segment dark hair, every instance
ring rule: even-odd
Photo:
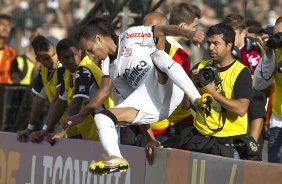
[[[10,21],[11,21],[11,16],[7,14],[0,14],[0,20],[4,19]]]
[[[244,17],[239,14],[231,14],[229,15],[228,15],[224,18],[223,23],[231,26],[235,30],[237,29],[241,31],[244,29],[246,29],[246,23]]]
[[[275,24],[276,25],[280,24],[282,21],[282,16],[281,16],[277,18]]]
[[[169,24],[174,25],[178,25],[183,22],[190,24],[194,21],[195,18],[201,18],[201,10],[196,6],[192,4],[185,3],[181,3],[173,7],[171,11],[169,20]]]
[[[76,36],[76,40],[78,40],[83,37],[84,38],[90,40],[94,40],[97,34],[99,34],[103,36],[109,36],[113,38],[115,40],[116,36],[117,37],[114,30],[112,26],[109,22],[104,19],[100,18],[94,18],[84,25],[82,25],[78,32],[78,33]]]
[[[46,53],[49,49],[51,45],[52,46],[54,45],[45,37],[41,35],[39,35],[35,37],[34,38],[31,43],[32,46],[36,55],[39,53],[37,52],[46,51]]]
[[[74,47],[79,50],[79,46],[78,45],[74,40],[68,38],[64,38],[66,39],[61,39],[63,40],[59,41],[56,47],[56,52],[59,57],[61,52],[63,50],[64,50],[68,49],[72,47]]]
[[[255,20],[247,20],[246,23],[246,27],[249,27],[247,28],[252,27],[262,28],[262,27],[261,23]]]
[[[222,33],[223,37],[222,39],[225,41],[226,44],[231,43],[232,43],[233,47],[234,46],[235,36],[236,33],[235,32],[231,26],[224,23],[220,23],[209,27],[206,33],[207,36],[209,37],[215,35],[221,35]]]

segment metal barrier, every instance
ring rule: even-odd
[[[0,130],[3,131],[15,132],[24,128],[27,124],[31,109],[32,99],[32,95],[30,91],[30,87],[28,86],[16,85],[0,85]]]

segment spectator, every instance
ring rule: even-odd
[[[0,84],[10,84],[12,83],[12,79],[10,75],[10,70],[12,63],[16,56],[16,54],[15,50],[8,45],[7,46],[7,41],[10,36],[11,30],[11,17],[8,15],[4,14],[0,14]]]
[[[236,34],[235,41],[235,46],[240,49],[240,54],[241,62],[250,69],[250,70],[252,74],[260,61],[260,56],[258,52],[259,51],[246,51],[245,40],[246,35],[247,33],[245,20],[244,19],[241,15],[237,14],[233,14],[226,16],[222,23],[232,26]],[[249,119],[251,124],[250,128],[250,132],[249,134],[254,138],[256,142],[258,142],[261,134],[264,122],[264,120],[266,116],[265,108],[266,98],[263,92],[258,91],[254,89],[254,95],[248,111]],[[263,141],[261,138],[259,144],[261,146],[263,145]]]
[[[63,69],[59,63],[55,48],[53,44],[43,36],[38,35],[34,38],[32,42],[32,46],[34,50],[36,56],[36,60],[41,63],[40,74],[37,78],[35,84],[32,89],[32,92],[36,95],[33,100],[32,108],[28,126],[25,130],[19,131],[17,134],[17,139],[21,142],[27,141],[28,137],[34,129],[37,121],[42,110],[43,109],[45,100],[48,99],[49,103],[50,103],[48,112],[48,116],[58,109],[53,109],[54,103],[59,96],[60,88],[61,83],[63,75]],[[33,142],[39,142],[42,140],[33,140]],[[43,129],[47,129],[47,126],[44,126]]]
[[[269,134],[268,145],[268,162],[282,163],[282,119],[282,113],[281,109],[282,105],[281,106],[282,92],[281,94],[282,86],[281,69],[282,53],[281,36],[276,38],[280,41],[279,47],[274,47],[269,44],[265,39],[260,39],[259,45],[261,49],[264,54],[261,62],[255,71],[254,76],[254,87],[258,90],[264,90],[274,82],[274,89],[275,93],[272,106],[272,114],[270,118]],[[280,16],[275,23],[274,29],[274,33],[281,35],[282,29],[282,17]]]
[[[51,116],[57,119],[49,122],[48,127],[52,127],[52,124],[57,122],[59,118],[63,113],[66,107],[66,104],[68,104],[68,116],[72,116],[78,114],[87,104],[91,98],[93,96],[97,94],[99,89],[103,89],[102,80],[103,82],[102,75],[101,71],[87,55],[81,60],[79,48],[77,44],[73,41],[69,39],[62,39],[58,44],[56,49],[60,60],[66,68],[64,75],[64,82],[62,86],[59,98],[56,103],[58,111],[57,111]],[[62,124],[63,127],[69,126],[69,128],[75,128],[77,132],[76,138],[86,139],[91,140],[97,140],[99,139],[96,126],[92,115],[91,114],[81,120],[78,125],[72,124],[71,126],[68,124]],[[111,95],[111,91],[109,91],[109,97],[102,103],[100,107],[97,107],[95,113],[97,113],[106,108],[111,108],[114,104]],[[64,130],[57,133],[49,135],[50,139],[48,140],[52,143],[52,138],[59,138],[64,134]],[[106,74],[103,77],[106,78]]]
[[[13,83],[17,84],[26,85],[30,85],[36,78],[39,72],[39,68],[40,66],[36,61],[35,57],[36,57],[33,49],[32,46],[28,46],[25,50],[25,53],[21,55],[18,55],[14,61],[13,60],[12,65],[10,71],[12,77]]]
[[[251,137],[246,136],[248,126],[247,111],[252,95],[252,82],[251,75],[247,67],[238,61],[233,59],[231,52],[234,46],[235,38],[235,32],[232,27],[222,23],[210,27],[207,32],[207,49],[211,59],[205,60],[194,66],[191,73],[193,80],[198,87],[201,94],[207,93],[211,94],[214,99],[210,113],[201,114],[200,112],[196,112],[196,117],[194,123],[195,128],[188,130],[185,134],[181,135],[189,142],[180,142],[181,148],[190,150],[218,155],[233,158],[238,158],[237,152],[234,145],[241,139],[249,139],[246,144],[256,145]],[[204,82],[199,71],[207,67],[211,67],[214,74],[214,80]],[[243,153],[239,152],[240,156]]]

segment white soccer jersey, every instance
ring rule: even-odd
[[[146,77],[148,73],[152,68],[153,64],[152,60],[150,56],[156,49],[155,41],[153,36],[152,27],[140,26],[130,28],[124,32],[119,36],[119,45],[117,57],[115,61],[115,65],[114,82],[115,86],[120,94],[125,98],[133,92],[136,88],[140,86]]]

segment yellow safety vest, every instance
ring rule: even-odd
[[[20,84],[23,85],[30,85],[31,83],[31,79],[33,70],[35,66],[34,62],[33,62],[30,60],[25,56],[17,56],[17,59],[18,67],[21,73],[21,79]]]
[[[196,117],[194,121],[194,125],[202,135],[206,135],[218,137],[226,137],[240,135],[247,133],[248,119],[247,113],[242,117],[230,112],[231,111],[226,111],[226,119],[224,127],[221,131],[215,132],[209,129],[206,125],[203,118],[199,112],[196,112]],[[245,66],[238,61],[235,62],[230,68],[225,71],[218,73],[222,81],[222,87],[225,93],[226,98],[231,99],[235,99],[233,92],[234,85],[238,76]],[[214,101],[212,108],[211,115],[205,118],[206,122],[211,129],[216,129],[222,126],[223,122],[222,117],[222,113],[220,104]],[[198,69],[202,69],[205,65],[213,63],[210,59],[206,61],[203,61],[199,64]]]
[[[99,140],[98,131],[94,120],[92,116],[93,115],[88,115],[84,121],[82,123],[72,127],[73,128],[71,132],[68,132],[68,136],[70,136],[81,135],[83,139],[92,140]],[[88,56],[87,56],[83,58],[83,59],[78,66],[78,67],[82,66],[89,69],[91,73],[95,79],[99,88],[101,87],[102,81],[102,73],[101,71]],[[75,80],[73,80],[73,77],[69,70],[66,70],[65,74],[64,75],[64,80],[66,96],[69,105],[71,101],[74,93],[75,87]],[[114,106],[114,102],[112,96],[106,100],[104,104],[105,108],[110,108]],[[83,104],[82,109],[85,105],[87,104]]]
[[[281,119],[282,119],[282,73],[275,71],[274,76],[274,83],[275,87],[274,92],[275,90],[275,96],[274,98],[272,111],[274,115],[275,115]],[[278,62],[282,62],[282,53],[281,49],[276,49],[276,61]]]
[[[53,72],[48,74],[49,69],[46,67],[42,65],[41,64],[40,68],[42,80],[44,88],[45,91],[49,102],[51,103],[54,100],[56,92],[56,87],[58,83],[58,74],[57,69],[53,70]],[[62,117],[60,119],[60,123],[63,123],[66,117],[66,113],[64,113]],[[58,62],[58,66],[62,64]]]

